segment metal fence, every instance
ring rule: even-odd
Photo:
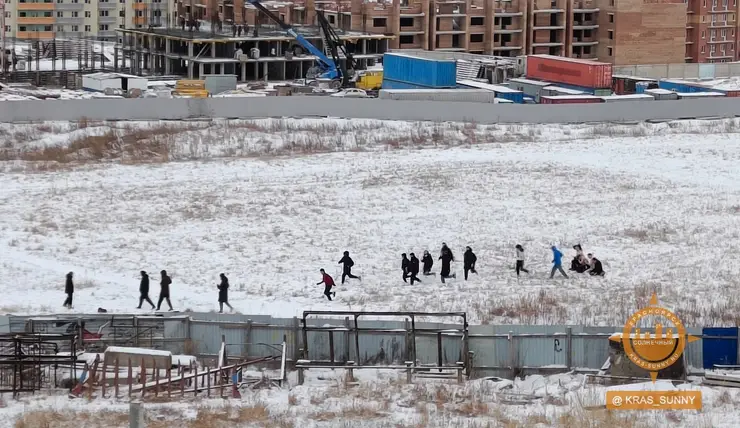
[[[361,319],[358,326],[364,331],[378,331],[353,337],[350,318],[336,317],[312,317],[306,325],[316,328],[305,335],[299,318],[273,318],[269,316],[204,313],[188,313],[163,316],[101,315],[18,316],[0,317],[0,331],[18,332],[45,331],[50,333],[66,331],[70,323],[83,330],[84,342],[101,349],[108,345],[141,346],[168,350],[176,354],[191,354],[201,357],[213,357],[218,354],[223,336],[230,355],[244,357],[264,357],[276,354],[275,346],[285,341],[287,345],[287,357],[294,363],[303,357],[302,350],[308,348],[310,360],[327,360],[333,357],[338,364],[353,360],[358,365],[404,364],[415,351],[416,359],[422,364],[439,362],[447,366],[465,359],[464,344],[459,335],[444,336],[441,347],[434,336],[415,338],[413,351],[408,344],[409,320],[385,320]],[[574,369],[599,370],[609,357],[608,337],[623,328],[552,325],[473,325],[468,327],[467,347],[472,354],[471,370],[474,377],[487,376],[510,377],[527,374],[560,372]],[[688,344],[685,353],[686,365],[691,372],[698,372],[715,364],[738,364],[738,328],[688,328],[687,334],[700,336],[703,340]],[[460,331],[460,323],[416,322],[416,329]]]

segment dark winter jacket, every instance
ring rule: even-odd
[[[65,294],[66,294],[70,295],[74,293],[74,286],[72,276],[68,274],[66,278],[65,289]]]
[[[319,284],[324,283],[327,287],[331,287],[335,285],[333,279],[329,274],[325,273],[323,273],[322,280]]]
[[[229,284],[228,279],[225,275],[221,275],[221,282],[218,286],[219,293],[218,298],[219,303],[224,303],[228,301],[228,292]]]
[[[162,274],[161,282],[160,283],[161,287],[160,292],[160,296],[167,297],[171,296],[170,295],[170,285],[172,282],[169,276],[165,274]]]
[[[354,265],[354,263],[352,259],[351,259],[349,255],[346,255],[337,263],[345,265],[343,267],[344,272],[345,271],[349,271]]]
[[[595,274],[595,275],[604,273],[603,267],[601,262],[597,258],[593,257],[591,259],[592,266],[591,273]]]
[[[474,268],[476,263],[477,259],[476,255],[471,251],[473,250],[467,250],[464,254],[464,267],[467,268]]]
[[[144,296],[148,295],[149,291],[149,277],[147,274],[143,274],[141,279],[140,286],[140,292],[142,296]]]
[[[427,272],[431,271],[433,264],[433,260],[430,254],[425,254],[422,259],[423,267],[423,272]]]
[[[452,252],[448,247],[444,246],[441,251],[439,259],[443,261],[441,263],[449,265],[450,261],[454,261],[454,256]]]
[[[419,270],[419,260],[415,255],[411,257],[409,261],[409,266],[408,268],[410,273],[414,275],[418,274]]]
[[[402,265],[401,267],[403,272],[405,273],[409,271],[409,259],[404,255],[402,258]]]

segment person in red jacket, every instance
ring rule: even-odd
[[[336,292],[332,292],[331,289],[335,285],[334,281],[332,277],[326,273],[324,269],[320,269],[322,276],[322,280],[316,285],[325,284],[324,295],[329,299],[327,300],[332,301],[331,297],[336,295]]]

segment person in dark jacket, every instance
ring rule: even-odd
[[[338,263],[343,265],[343,271],[341,281],[343,285],[345,282],[345,278],[356,279],[361,279],[360,276],[356,276],[351,273],[351,268],[353,267],[354,263],[350,256],[348,251],[344,251],[343,257]]]
[[[464,255],[464,275],[466,282],[468,278],[468,272],[471,272],[477,274],[477,271],[475,270],[475,266],[477,259],[476,255],[472,251],[471,247],[467,246]]]
[[[173,309],[170,299],[170,288],[171,280],[164,269],[161,272],[161,279],[160,286],[161,286],[159,298],[156,310],[160,310],[162,302],[166,300],[169,306],[169,310],[172,311]]]
[[[433,266],[433,259],[427,250],[425,250],[421,261],[423,265],[423,275],[434,275],[434,274],[431,270]]]
[[[451,263],[454,259],[454,256],[452,252],[449,248],[446,243],[443,242],[441,250],[439,259],[442,260],[442,266],[440,275],[442,283],[445,283],[445,279],[454,278],[457,276],[453,273],[450,277]]]
[[[73,276],[73,272],[69,272],[66,276],[65,293],[67,297],[64,302],[63,306],[69,309],[73,308],[72,307],[73,297],[74,291]]]
[[[402,276],[404,282],[407,282],[407,278],[409,277],[409,260],[406,253],[402,253],[402,264],[401,266],[403,274],[403,278]]]
[[[592,276],[605,276],[605,272],[603,269],[602,263],[597,258],[593,257],[593,255],[589,253],[588,256],[591,268],[590,267],[589,274]]]
[[[335,285],[334,281],[332,277],[326,273],[324,269],[320,269],[320,273],[322,274],[322,280],[316,285],[324,284],[325,286],[324,294],[329,301],[333,301],[331,297],[336,295],[336,292],[332,292],[331,290]]]
[[[140,292],[140,297],[139,304],[137,309],[141,309],[143,302],[145,301],[149,303],[154,310],[155,306],[149,297],[149,277],[147,273],[143,270],[139,273],[141,273]]]
[[[414,253],[410,253],[410,258],[409,262],[408,269],[410,280],[410,284],[413,285],[415,281],[420,282],[422,281],[418,278],[419,268],[419,260]]]
[[[228,293],[229,283],[227,278],[224,273],[220,274],[221,283],[217,287],[219,291],[218,298],[220,309],[219,313],[223,313],[223,305],[226,304],[232,312],[235,309],[231,306],[228,301]]]

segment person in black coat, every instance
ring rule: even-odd
[[[220,310],[219,313],[223,313],[223,305],[226,304],[232,312],[235,309],[231,306],[228,301],[228,293],[229,283],[227,278],[224,273],[220,274],[221,283],[217,286],[219,291],[218,297],[218,301],[220,306]]]
[[[408,258],[406,253],[403,253],[402,256],[402,266],[401,266],[403,274],[403,281],[406,282],[409,275],[409,264],[410,262]]]
[[[590,276],[605,276],[605,272],[603,269],[602,263],[596,258],[591,254],[588,254],[588,258],[590,263],[591,268],[589,272]]]
[[[467,282],[468,276],[468,272],[471,272],[477,274],[477,272],[475,269],[475,264],[477,260],[476,255],[472,251],[472,250],[468,245],[464,254],[464,277]]]
[[[434,275],[434,274],[431,270],[433,266],[433,259],[427,250],[425,250],[421,261],[423,265],[423,275]]]
[[[345,251],[342,258],[337,264],[343,264],[343,271],[341,281],[343,285],[345,282],[345,278],[348,277],[352,279],[361,279],[360,276],[356,276],[351,273],[351,268],[353,267],[354,263],[350,256],[348,251]]]
[[[73,278],[73,272],[69,272],[66,276],[65,293],[67,297],[64,302],[63,306],[69,309],[73,308],[72,307],[74,289]]]
[[[160,310],[162,302],[166,300],[169,306],[169,310],[172,311],[173,309],[170,299],[170,286],[171,282],[172,282],[170,278],[167,274],[165,270],[161,270],[161,279],[160,286],[161,286],[159,298],[156,310]]]
[[[446,243],[443,242],[441,250],[439,259],[442,260],[442,267],[440,275],[442,283],[444,283],[445,279],[454,278],[457,276],[455,274],[450,275],[451,266],[451,262],[454,261],[454,256],[452,252],[449,248]]]
[[[410,253],[410,257],[408,270],[410,279],[410,284],[413,285],[414,281],[421,282],[421,281],[417,276],[419,272],[419,260],[414,253]]]
[[[145,301],[149,303],[154,310],[155,306],[149,297],[149,278],[147,273],[143,270],[141,271],[140,294],[139,304],[137,309],[141,309],[143,302]]]

